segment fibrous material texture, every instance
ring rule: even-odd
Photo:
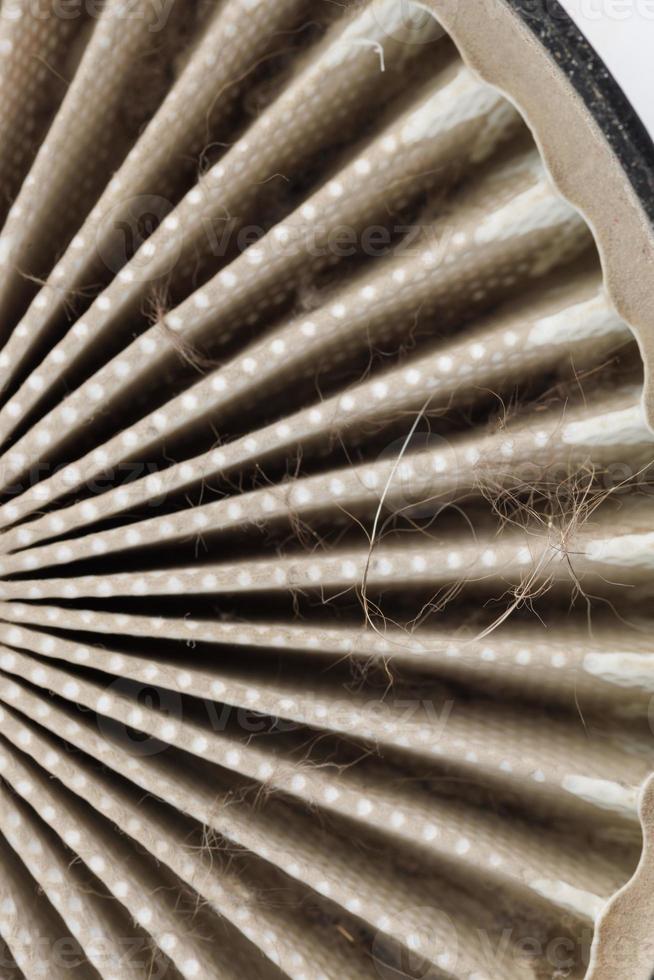
[[[118,0],[66,10],[43,0],[2,0],[0,7],[0,791],[0,978],[271,980],[541,980],[552,977],[620,978],[621,961],[593,946],[596,923],[612,898],[640,944],[638,911],[614,898],[633,876],[643,853],[639,800],[652,767],[654,539],[651,473],[654,439],[642,410],[642,363],[632,332],[610,303],[591,231],[553,184],[528,127],[505,95],[474,75],[424,3],[311,0]]]

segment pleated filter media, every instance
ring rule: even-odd
[[[649,831],[654,821],[654,740],[652,400],[647,368],[654,303],[652,226],[608,142],[552,58],[504,0],[416,3],[399,0],[106,0],[105,4],[3,0],[0,9],[0,370],[0,978],[106,980],[400,980],[649,979],[654,963]]]

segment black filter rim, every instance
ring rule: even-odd
[[[519,15],[525,24],[554,58],[584,102],[605,136],[641,202],[642,206],[650,221],[654,226],[654,143],[643,123],[619,84],[602,59],[569,15],[557,0],[502,0]]]

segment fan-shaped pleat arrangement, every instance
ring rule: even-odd
[[[641,411],[641,362],[631,331],[610,306],[591,232],[551,183],[529,131],[508,99],[474,76],[423,4],[289,0],[107,4],[66,20],[47,4],[4,0],[0,10],[1,174],[6,214],[0,239],[2,332],[0,608],[0,973],[1,977],[178,978],[536,978],[585,975],[596,917],[635,870],[642,847],[637,798],[653,764],[649,705],[654,691],[650,609],[654,555],[649,475],[654,439]]]

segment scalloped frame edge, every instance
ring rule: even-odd
[[[586,980],[651,980],[654,967],[654,776],[643,787],[640,800],[640,815],[643,832],[644,844],[638,868],[631,879],[605,906],[598,919]]]
[[[654,432],[654,230],[639,198],[601,128],[550,52],[538,41],[516,11],[500,0],[423,0],[421,5],[430,9],[452,39],[465,63],[482,79],[501,91],[514,105],[530,129],[549,174],[558,191],[584,217],[595,240],[608,297],[635,335],[644,364],[643,411],[650,427]],[[640,812],[644,843],[640,863],[632,879],[610,899],[597,920],[586,980],[653,980],[654,960],[654,775],[642,787]]]
[[[635,334],[644,365],[643,410],[650,428],[654,431],[654,229],[637,194],[600,127],[552,55],[532,33],[516,11],[501,0],[422,0],[421,6],[430,9],[456,45],[465,63],[482,79],[502,92],[514,105],[530,129],[551,179],[561,194],[583,216],[595,240],[607,293],[614,307]]]

